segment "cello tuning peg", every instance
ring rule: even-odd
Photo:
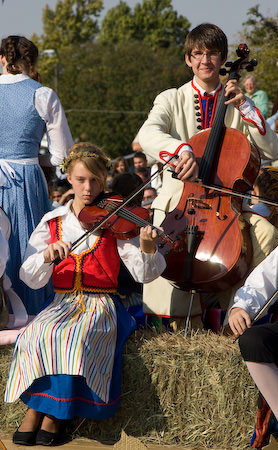
[[[246,70],[249,72],[253,71],[255,66],[257,66],[258,63],[256,59],[253,59],[249,61],[246,67]]]
[[[227,74],[228,73],[227,69],[223,68],[221,68],[219,72],[219,75],[223,76]]]

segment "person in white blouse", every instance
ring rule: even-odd
[[[46,130],[48,139],[50,155],[50,163],[54,166],[59,165],[68,152],[68,148],[73,144],[71,133],[61,104],[56,94],[52,89],[42,86],[36,67],[38,56],[38,49],[34,43],[22,36],[9,36],[1,41],[0,50],[0,61],[3,73],[0,77],[0,96],[1,100],[0,119],[0,205],[7,215],[11,223],[12,231],[9,241],[10,257],[7,263],[7,272],[17,293],[22,299],[30,315],[36,314],[40,308],[44,293],[31,291],[19,280],[18,273],[27,245],[30,235],[42,217],[50,208],[46,181],[38,160],[41,139]]]
[[[251,321],[264,305],[269,298],[275,293],[278,287],[278,248],[276,247],[251,273],[247,278],[244,285],[236,293],[233,305],[229,312],[229,324],[233,333],[239,337],[239,344],[242,355],[249,371],[259,390],[268,404],[277,420],[278,420],[278,354],[277,350],[278,328],[278,322],[260,324],[251,326]],[[277,296],[274,296],[272,304],[277,300]]]
[[[149,225],[140,229],[140,235],[128,241],[117,239],[110,231],[109,227],[91,232],[73,249],[71,244],[83,235],[87,217],[83,217],[83,224],[79,220],[80,212],[98,198],[105,186],[109,163],[109,158],[92,143],[78,143],[72,147],[64,165],[75,195],[68,203],[46,214],[32,234],[26,253],[26,258],[20,270],[20,278],[33,289],[43,287],[52,276],[55,294],[51,303],[39,313],[17,340],[7,384],[5,401],[13,402],[20,398],[29,408],[21,425],[13,437],[13,443],[27,445],[59,445],[66,439],[61,432],[61,420],[69,420],[75,417],[84,417],[101,420],[111,417],[119,407],[121,394],[121,356],[124,342],[135,327],[135,322],[116,297],[118,275],[121,259],[137,282],[144,283],[150,282],[161,274],[166,266],[164,258],[156,249],[157,232]],[[58,256],[61,263],[52,264]]]

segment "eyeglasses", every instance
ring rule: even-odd
[[[206,55],[206,56],[209,60],[213,61],[217,60],[219,56],[222,53],[219,51],[210,51],[206,52],[196,51],[192,53],[191,52],[191,56],[197,60],[197,61],[201,61],[204,56]]]

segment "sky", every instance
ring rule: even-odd
[[[260,11],[264,16],[272,17],[278,14],[278,4],[277,0],[264,0],[260,2],[254,0],[172,0],[172,4],[174,9],[178,14],[186,17],[191,22],[191,28],[205,21],[214,23],[221,27],[227,35],[230,44],[234,43],[238,43],[238,34],[242,28],[242,23],[246,21],[247,17],[247,11],[252,7],[258,4],[260,5]],[[11,34],[25,35],[29,39],[33,33],[42,34],[42,12],[46,4],[53,10],[58,0],[4,0],[4,3],[0,2],[0,39]],[[104,9],[102,16],[103,18],[109,9],[119,4],[119,0],[103,0]],[[124,0],[132,8],[141,0]]]

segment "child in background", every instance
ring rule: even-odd
[[[254,183],[253,188],[253,193],[258,196],[262,197],[268,200],[278,203],[278,168],[271,166],[265,166],[261,168],[259,174]],[[278,229],[278,206],[272,205],[265,203],[259,199],[252,198],[252,204],[253,202],[252,210],[264,217]]]
[[[149,226],[140,229],[140,236],[128,241],[118,240],[106,229],[92,233],[71,253],[72,243],[85,232],[78,216],[85,205],[91,204],[104,189],[110,159],[97,147],[90,143],[79,143],[74,145],[64,163],[64,167],[75,194],[74,199],[45,215],[31,236],[25,259],[20,271],[21,279],[33,289],[44,286],[52,276],[55,294],[53,301],[41,312],[18,338],[11,365],[5,396],[5,402],[13,402],[20,398],[29,408],[23,421],[13,437],[13,443],[25,445],[60,445],[65,438],[62,433],[61,421],[79,417],[101,420],[111,417],[119,407],[121,392],[121,358],[124,342],[135,327],[133,319],[116,299],[118,273],[121,259],[137,282],[147,283],[160,275],[165,268],[165,259],[156,250],[155,241],[158,233]],[[51,264],[58,255],[62,261],[57,265]]]

